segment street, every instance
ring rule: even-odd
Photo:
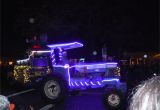
[[[106,106],[105,106],[102,93],[96,92],[82,92],[77,95],[70,95],[61,103],[54,105],[56,104],[51,104],[44,101],[41,97],[39,91],[38,91],[34,89],[30,89],[28,90],[20,91],[16,93],[8,94],[6,94],[10,101],[16,105],[17,109],[24,110],[30,110],[28,109],[35,110],[98,110],[107,110]]]

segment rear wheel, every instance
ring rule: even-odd
[[[121,107],[123,101],[123,97],[120,91],[114,90],[110,91],[108,91],[106,95],[105,93],[105,103],[108,108],[114,110],[112,109],[117,109],[121,108]]]
[[[64,82],[60,79],[55,77],[53,78],[49,78],[45,81],[44,81],[43,85],[41,89],[42,89],[42,92],[43,98],[46,98],[44,99],[50,102],[53,103],[59,102],[63,100],[66,94],[66,88]]]

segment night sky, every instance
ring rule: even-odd
[[[79,41],[85,44],[84,52],[90,52],[94,50],[99,50],[105,43],[110,53],[125,52],[148,51],[157,51],[158,49],[158,0],[143,1],[137,0],[93,0],[89,2],[85,0],[81,1],[72,0],[68,0],[61,2],[58,0],[2,0],[2,24],[2,57],[22,56],[27,48],[27,45],[24,39],[33,37],[34,35],[39,36],[44,33],[47,33],[49,43],[59,43],[64,42]],[[33,18],[35,21],[28,21]]]

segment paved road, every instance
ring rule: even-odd
[[[21,110],[29,110],[29,108],[34,108],[34,110],[107,110],[103,101],[103,95],[101,93],[97,92],[82,92],[78,95],[71,95],[66,98],[62,103],[56,105],[48,103],[45,102],[41,97],[39,91],[33,89],[29,89],[29,90],[20,91],[15,93],[9,94],[7,93],[4,95],[8,96],[9,100],[14,103],[15,103],[18,108],[21,108]]]
[[[16,86],[8,86],[7,88],[7,85],[4,87],[8,89],[3,89],[6,91],[3,91],[2,95],[8,96],[9,100],[13,103],[19,108],[15,110],[108,110],[105,105],[104,102],[103,95],[101,92],[93,91],[84,91],[82,92],[78,95],[71,95],[66,98],[63,102],[55,105],[53,104],[47,103],[42,99],[41,95],[38,90],[31,89],[27,88],[25,88],[21,86],[20,85],[15,87]],[[30,109],[33,108],[35,109]]]

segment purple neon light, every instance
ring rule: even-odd
[[[51,58],[54,58],[54,53],[52,56],[51,54]]]
[[[76,86],[80,86],[76,83],[78,82],[75,82]]]
[[[61,65],[54,65],[52,66],[57,67],[66,68],[64,69],[69,68],[68,65],[63,65],[65,66]]]
[[[103,85],[98,81],[97,81],[98,85]]]
[[[51,50],[51,54],[53,54],[54,50]]]
[[[90,85],[86,82],[84,83],[88,86]]]
[[[70,64],[65,64],[69,66],[69,67],[69,68],[78,67],[90,66],[99,65],[104,65],[108,63],[104,63],[102,64],[96,64],[92,65],[94,64],[88,65],[82,65],[84,64],[80,65],[81,64],[77,65],[71,66],[68,65]],[[110,65],[114,65],[118,63],[110,63]],[[57,66],[64,67],[63,65],[59,65]],[[56,66],[55,64],[54,66]]]
[[[84,86],[82,82],[79,83],[83,86]]]
[[[71,86],[74,86],[73,82],[71,82]]]
[[[69,43],[59,44],[47,45],[47,46],[51,48],[60,47],[68,46],[72,45],[77,44],[82,47],[84,45],[78,42],[72,42],[74,43]]]
[[[90,84],[88,84],[88,83],[84,81],[85,82],[81,81],[80,80],[80,85],[75,81],[74,83],[72,82],[70,82],[70,86],[82,86],[86,86],[84,85],[89,86],[91,84],[93,86],[97,85],[98,84],[99,86],[103,85],[99,82],[101,81],[97,81],[97,84],[96,84],[91,81],[90,80]],[[73,84],[75,83],[75,85]]]
[[[115,81],[119,82],[119,79],[117,78],[110,78],[112,79],[108,79],[102,80],[102,82],[106,82]]]
[[[70,43],[59,44],[47,45],[47,46],[53,49],[58,47],[59,48],[64,49],[62,50],[66,50],[76,48],[83,47],[83,44],[82,44],[78,42],[74,42]]]
[[[59,55],[61,55],[63,54],[59,52]]]
[[[79,65],[81,64],[78,65],[74,65],[78,67],[79,66],[88,66],[101,65],[117,65],[117,63],[115,62],[111,62],[113,63],[95,63],[89,64],[85,64]]]
[[[69,68],[69,66],[70,65],[66,64],[65,63],[64,68]]]
[[[62,51],[62,50],[59,46],[58,50],[59,49],[61,53]]]
[[[97,85],[92,82],[92,81],[90,83],[93,85]]]
[[[114,63],[107,63],[95,64],[97,63],[91,64],[81,64],[72,66],[69,68],[76,67],[85,67],[83,66],[90,67],[88,66],[92,67],[96,66],[109,65],[115,65],[116,67],[117,63],[113,62]]]
[[[70,65],[66,64],[65,67],[69,67],[67,69],[68,77],[68,81],[70,87],[70,75],[69,66]]]
[[[70,76],[69,65],[67,64],[63,65],[65,66],[61,65],[52,65],[55,67],[61,67],[67,69],[68,79],[68,83],[70,87],[73,83],[71,85]]]

